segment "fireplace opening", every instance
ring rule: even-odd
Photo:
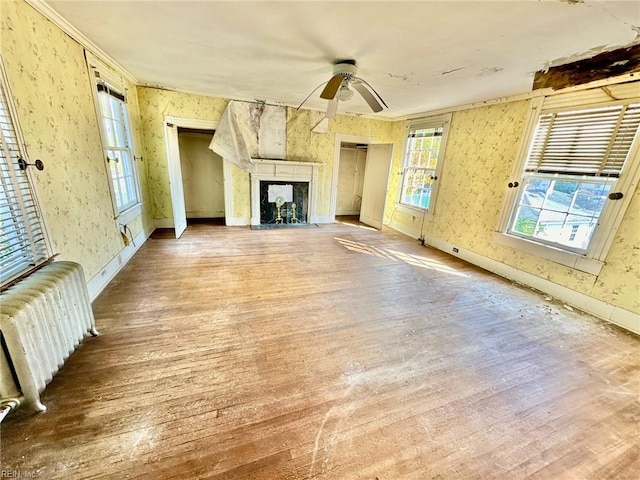
[[[260,181],[260,224],[273,226],[284,225],[308,224],[309,194],[309,182],[297,182],[275,181]]]

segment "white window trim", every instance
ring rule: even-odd
[[[118,227],[127,224],[137,217],[142,214],[142,199],[140,181],[140,173],[138,167],[138,163],[135,158],[137,156],[137,149],[131,129],[131,120],[129,108],[126,102],[127,124],[134,177],[134,184],[136,192],[137,203],[123,211],[119,212],[109,165],[106,159],[106,150],[104,126],[101,118],[97,87],[96,82],[95,71],[100,72],[100,78],[127,96],[127,89],[124,80],[108,66],[86,51],[86,57],[91,88],[99,131],[103,158],[112,205],[114,221]]]
[[[20,150],[23,159],[30,163],[31,161],[27,149],[13,95],[5,65],[3,56],[0,54],[0,81],[5,92],[7,109]],[[50,258],[54,255],[55,247],[44,209],[40,199],[42,198],[39,191],[37,179],[32,166],[25,171],[30,185],[34,201],[38,209],[39,217],[40,229],[42,233],[44,242],[45,254]],[[4,277],[1,283],[5,285],[13,281],[28,272],[29,269],[12,272],[4,272]]]
[[[605,260],[640,180],[640,141],[636,139],[628,158],[625,168],[617,181],[615,191],[624,192],[624,197],[619,200],[606,202],[600,216],[600,220],[586,254],[581,254],[529,240],[507,233],[509,225],[519,192],[519,188],[507,188],[503,202],[503,206],[494,238],[497,243],[517,249],[593,275],[598,275],[605,264]],[[518,155],[509,181],[523,183],[524,170],[530,144],[532,140],[539,115],[553,111],[574,110],[623,103],[635,103],[637,100],[612,101],[602,102],[588,101],[568,106],[564,103],[561,108],[543,109],[544,97],[532,100],[518,151]],[[590,93],[584,92],[585,97]],[[557,103],[557,96],[553,102]]]
[[[436,213],[436,207],[438,192],[442,177],[442,171],[444,162],[447,140],[451,122],[452,113],[445,114],[431,117],[417,119],[413,119],[407,122],[402,152],[402,169],[399,176],[398,195],[398,199],[396,205],[397,210],[406,214],[415,216],[417,215],[427,220],[431,220]],[[439,127],[442,126],[443,130],[435,173],[436,179],[433,184],[429,206],[429,208],[424,208],[417,206],[402,203],[402,193],[404,182],[406,155],[407,144],[409,140],[408,135],[409,131],[414,129]]]

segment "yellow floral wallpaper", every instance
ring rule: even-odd
[[[30,160],[42,159],[46,170],[36,173],[41,201],[55,247],[61,258],[77,261],[83,265],[87,280],[99,272],[124,246],[113,217],[113,212],[90,81],[82,47],[23,1],[0,1],[1,49]],[[129,88],[132,92],[132,123],[136,145],[140,143],[135,88]],[[143,221],[148,222],[151,216],[146,212],[143,218],[131,223],[138,232]],[[143,170],[141,177],[147,177]]]
[[[43,159],[45,171],[36,173],[41,200],[57,252],[64,258],[81,262],[89,279],[99,272],[124,246],[115,224],[89,77],[82,47],[23,1],[1,0],[0,5],[1,38],[0,45],[30,157]],[[434,217],[423,225],[426,234],[633,312],[640,314],[640,192],[636,191],[600,274],[596,277],[494,242],[493,236],[529,108],[528,101],[518,101],[453,112],[451,125]],[[143,199],[143,214],[129,224],[134,234],[153,224],[154,219],[171,219],[172,213],[163,123],[165,115],[204,120],[218,121],[228,102],[224,99],[129,85],[127,95],[136,156],[144,156],[144,161],[136,163],[139,172]],[[402,153],[406,122],[390,122],[340,114],[330,121],[328,133],[312,133],[311,126],[318,113],[287,108],[287,159],[321,163],[318,197],[318,215],[329,215],[336,134],[373,137],[377,143],[394,143],[394,155],[384,222],[394,221],[417,231],[422,218],[397,208],[402,172]],[[249,217],[249,178],[247,172],[231,165],[234,207],[232,217]]]
[[[150,159],[147,163],[154,217],[158,219],[172,219],[172,209],[164,130],[164,116],[170,116],[201,120],[219,121],[229,100],[147,87],[138,87],[138,94],[145,149],[145,160]],[[403,137],[397,135],[398,128],[391,122],[369,119],[353,116],[339,115],[329,122],[330,128],[327,134],[311,133],[311,117],[315,112],[287,108],[287,159],[294,161],[312,161],[322,163],[318,188],[318,215],[328,215],[330,208],[331,187],[336,133],[372,137],[379,143],[388,143]],[[248,173],[231,164],[234,209],[232,216],[239,218],[250,218],[250,187]],[[400,148],[396,148],[397,155]]]
[[[528,101],[520,101],[454,112],[448,139],[434,218],[425,222],[424,233],[476,253],[633,312],[640,313],[640,194],[636,192],[599,276],[588,274],[497,243],[493,239],[493,233],[496,229],[513,164],[517,160],[518,148],[529,106]],[[394,221],[419,231],[421,218],[390,210],[396,204],[398,196],[397,183],[390,186],[387,202],[387,216],[393,215]],[[402,170],[402,158],[393,166],[396,173]]]
[[[370,137],[374,138],[376,143],[394,143],[394,164],[401,160],[400,152],[403,140],[402,135],[397,135],[401,128],[398,122],[393,122],[371,119],[348,115],[338,115],[329,121],[329,132],[325,134],[311,132],[315,112],[289,108],[287,115],[287,159],[294,161],[309,161],[318,162],[323,164],[319,171],[320,179],[318,184],[317,211],[318,215],[329,215],[330,211],[331,190],[333,171],[335,143],[336,134]]]
[[[151,192],[153,217],[157,219],[169,219],[173,218],[164,129],[164,117],[169,116],[201,120],[218,121],[229,100],[205,96],[189,94],[154,88],[144,87],[138,87],[138,98],[141,128],[144,139],[144,157],[147,170],[149,191]],[[236,176],[234,171],[234,180]]]

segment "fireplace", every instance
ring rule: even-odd
[[[308,224],[308,200],[309,182],[289,182],[269,180],[260,180],[260,224],[276,226],[281,225],[285,225]]]
[[[316,223],[317,219],[316,208],[316,201],[319,163],[311,162],[298,162],[279,160],[256,160],[254,168],[250,175],[251,181],[251,225],[287,225],[311,223]]]

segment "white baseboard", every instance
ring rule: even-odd
[[[386,226],[416,239],[420,239],[421,233],[418,229],[414,229],[403,224],[399,223],[394,220],[393,219],[390,223],[385,225]]]
[[[134,242],[126,246],[110,261],[104,266],[102,270],[87,282],[87,285],[90,301],[93,302],[115,276],[131,258],[134,254],[144,243],[155,229],[155,225],[147,225],[134,238]]]
[[[331,215],[316,215],[315,223],[322,224],[326,224],[335,223],[335,218]]]
[[[433,247],[450,254],[498,275],[516,282],[536,289],[580,310],[617,325],[640,335],[640,315],[573,290],[545,279],[457,246],[435,237],[425,236],[425,243]],[[414,238],[420,238],[420,232],[400,224],[391,222],[390,227]],[[452,251],[455,246],[459,252]]]
[[[155,218],[154,220],[155,224],[155,228],[174,228],[174,223],[172,218]]]
[[[225,225],[228,226],[246,226],[250,225],[250,218],[248,217],[234,217],[228,216],[226,217],[225,218]]]

